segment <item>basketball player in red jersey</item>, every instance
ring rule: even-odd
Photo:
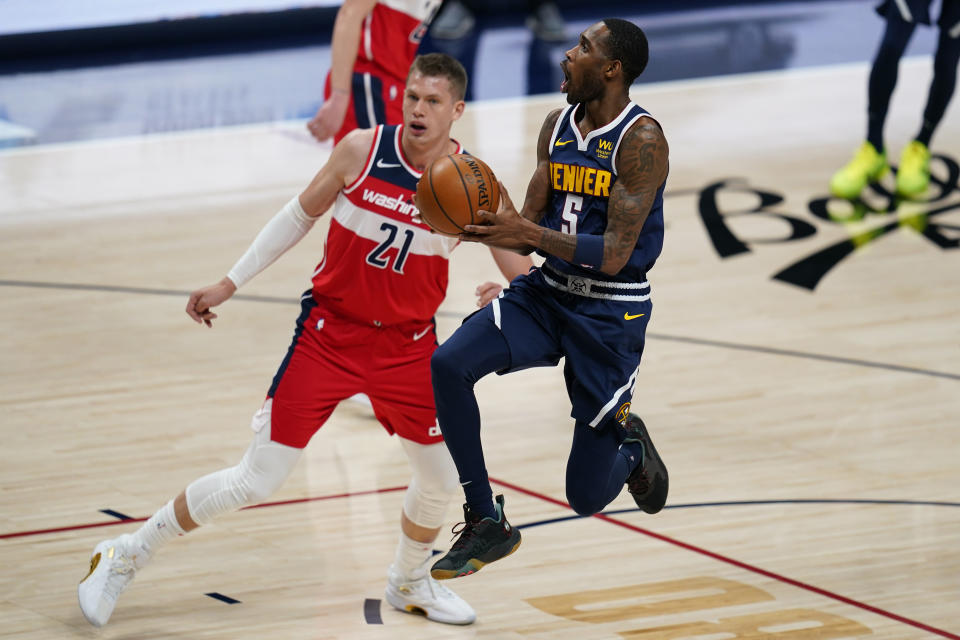
[[[335,144],[355,128],[371,128],[378,124],[399,124],[402,120],[402,96],[408,70],[431,21],[439,9],[442,0],[345,0],[338,11],[334,26],[331,47],[331,68],[327,76],[324,92],[324,102],[306,126],[316,140],[323,141],[333,136]]]
[[[451,498],[458,488],[457,472],[437,426],[430,375],[430,360],[437,344],[434,315],[446,292],[449,254],[458,240],[433,233],[420,221],[412,200],[421,171],[436,158],[463,150],[450,136],[451,124],[463,114],[466,73],[459,62],[441,53],[416,58],[405,85],[404,124],[353,131],[335,147],[327,163],[299,196],[293,198],[268,223],[223,280],[192,293],[185,309],[192,319],[210,326],[217,315],[211,310],[229,299],[236,290],[299,241],[326,210],[333,209],[324,255],[304,296],[293,341],[251,426],[256,435],[239,464],[199,478],[157,512],[136,532],[101,542],[93,551],[90,571],[78,587],[80,607],[88,621],[100,627],[108,621],[120,593],[163,544],[223,514],[266,499],[284,483],[313,434],[323,425],[339,402],[358,392],[366,393],[381,424],[390,433],[397,434],[414,472],[402,508],[400,542],[388,574],[386,601],[401,611],[423,611],[431,621],[469,625],[476,615],[467,603],[428,575],[426,566]],[[503,252],[493,254],[508,280],[530,268],[530,259]]]

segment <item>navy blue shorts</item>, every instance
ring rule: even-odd
[[[884,0],[877,7],[877,13],[889,19],[898,17],[909,23],[931,25],[930,9],[934,0]],[[938,26],[949,33],[953,38],[960,37],[960,0],[942,0]]]
[[[514,280],[500,296],[464,322],[494,322],[505,338],[510,352],[510,365],[498,374],[541,366],[555,366],[565,356],[564,374],[568,395],[572,404],[571,417],[598,428],[612,417],[622,424],[628,413],[645,340],[645,333],[652,311],[649,284],[632,284],[620,289],[603,286],[581,278],[569,278],[550,271],[545,279],[543,270],[538,269]],[[566,292],[560,289],[564,288],[581,293]]]

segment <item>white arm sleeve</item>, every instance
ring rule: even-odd
[[[316,219],[306,214],[299,201],[299,196],[295,196],[266,224],[245,253],[235,264],[226,276],[239,288],[271,264],[301,239],[315,223]]]

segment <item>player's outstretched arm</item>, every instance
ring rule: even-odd
[[[338,11],[334,26],[331,45],[331,95],[321,106],[314,117],[307,124],[308,131],[319,141],[327,140],[336,134],[343,124],[350,99],[353,70],[361,37],[362,24],[365,18],[376,5],[377,0],[345,0]]]
[[[374,130],[359,130],[350,133],[334,149],[329,160],[300,195],[293,198],[265,225],[244,254],[234,265],[225,278],[217,283],[194,291],[188,300],[186,312],[194,321],[212,327],[212,320],[218,316],[210,310],[228,300],[236,290],[266,268],[297,243],[312,227],[317,218],[328,210],[342,187],[357,178],[363,170],[367,152],[372,142]]]

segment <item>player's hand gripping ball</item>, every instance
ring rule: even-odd
[[[464,226],[472,224],[484,224],[476,212],[480,210],[496,212],[500,201],[499,183],[489,166],[480,159],[468,154],[452,154],[437,159],[426,169],[417,185],[417,202],[421,220],[438,233],[454,236],[464,232]]]

